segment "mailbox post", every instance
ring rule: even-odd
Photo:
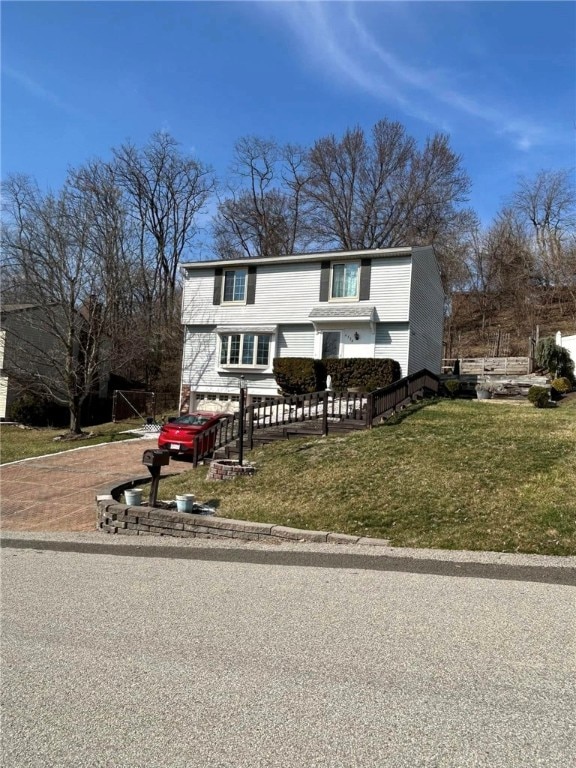
[[[160,479],[161,467],[169,465],[170,457],[169,452],[164,450],[150,449],[143,452],[142,463],[147,466],[152,477],[149,504],[152,508],[156,505],[159,481]]]
[[[239,415],[239,438],[238,442],[239,450],[239,465],[243,466],[244,442],[245,414],[246,396],[247,383],[244,376],[240,375],[240,380]]]

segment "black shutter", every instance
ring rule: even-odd
[[[215,268],[214,286],[213,301],[213,305],[219,305],[221,302],[222,290],[222,286],[223,268]]]
[[[320,287],[319,300],[321,302],[327,302],[329,299],[330,269],[330,261],[322,261],[321,264]]]
[[[256,277],[256,266],[248,266],[247,283],[246,304],[255,304]]]
[[[370,298],[371,263],[371,259],[361,259],[360,279],[359,296],[359,300],[369,300]]]

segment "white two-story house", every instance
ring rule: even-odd
[[[184,277],[182,319],[185,329],[181,390],[181,407],[185,411],[238,399],[239,377],[244,375],[250,396],[276,396],[278,392],[273,373],[274,357],[307,357],[312,358],[347,357],[390,358],[400,362],[402,377],[425,368],[435,373],[441,369],[444,299],[439,269],[432,247],[402,247],[387,249],[316,253],[261,259],[193,262],[182,265]]]

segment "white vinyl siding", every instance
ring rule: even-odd
[[[315,334],[312,324],[307,325],[291,326],[282,326],[279,330],[278,336],[277,357],[306,357],[310,358],[314,356],[314,338]]]
[[[6,416],[7,397],[8,385],[8,377],[0,375],[0,418],[5,420]]]
[[[185,273],[182,312],[182,322],[189,325],[199,325],[214,324],[219,326],[234,325],[287,325],[307,323],[311,309],[320,304],[319,293],[321,264],[320,260],[316,262],[287,263],[258,265],[256,275],[256,290],[257,300],[255,304],[213,304],[214,282],[214,268],[197,268]],[[372,257],[370,300],[355,302],[355,306],[376,306],[378,320],[394,322],[408,320],[410,293],[410,255],[381,258]]]
[[[182,372],[183,384],[191,386],[195,390],[203,383],[218,381],[215,374],[217,338],[214,327],[199,326],[194,328],[187,328],[185,336]]]
[[[444,311],[444,296],[436,260],[431,247],[414,248],[412,263],[412,274],[410,304],[410,349],[407,373],[411,374],[425,368],[436,374],[441,372]]]
[[[397,323],[395,324],[378,324],[376,330],[375,352],[374,357],[380,359],[388,358],[396,360],[401,365],[401,376],[406,376],[408,369],[408,359],[410,332],[408,323]]]

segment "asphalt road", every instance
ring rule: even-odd
[[[2,766],[161,768],[196,767],[297,768],[409,767],[566,768],[574,758],[576,739],[576,592],[572,586],[524,581],[361,569],[202,560],[7,548],[2,552]]]

